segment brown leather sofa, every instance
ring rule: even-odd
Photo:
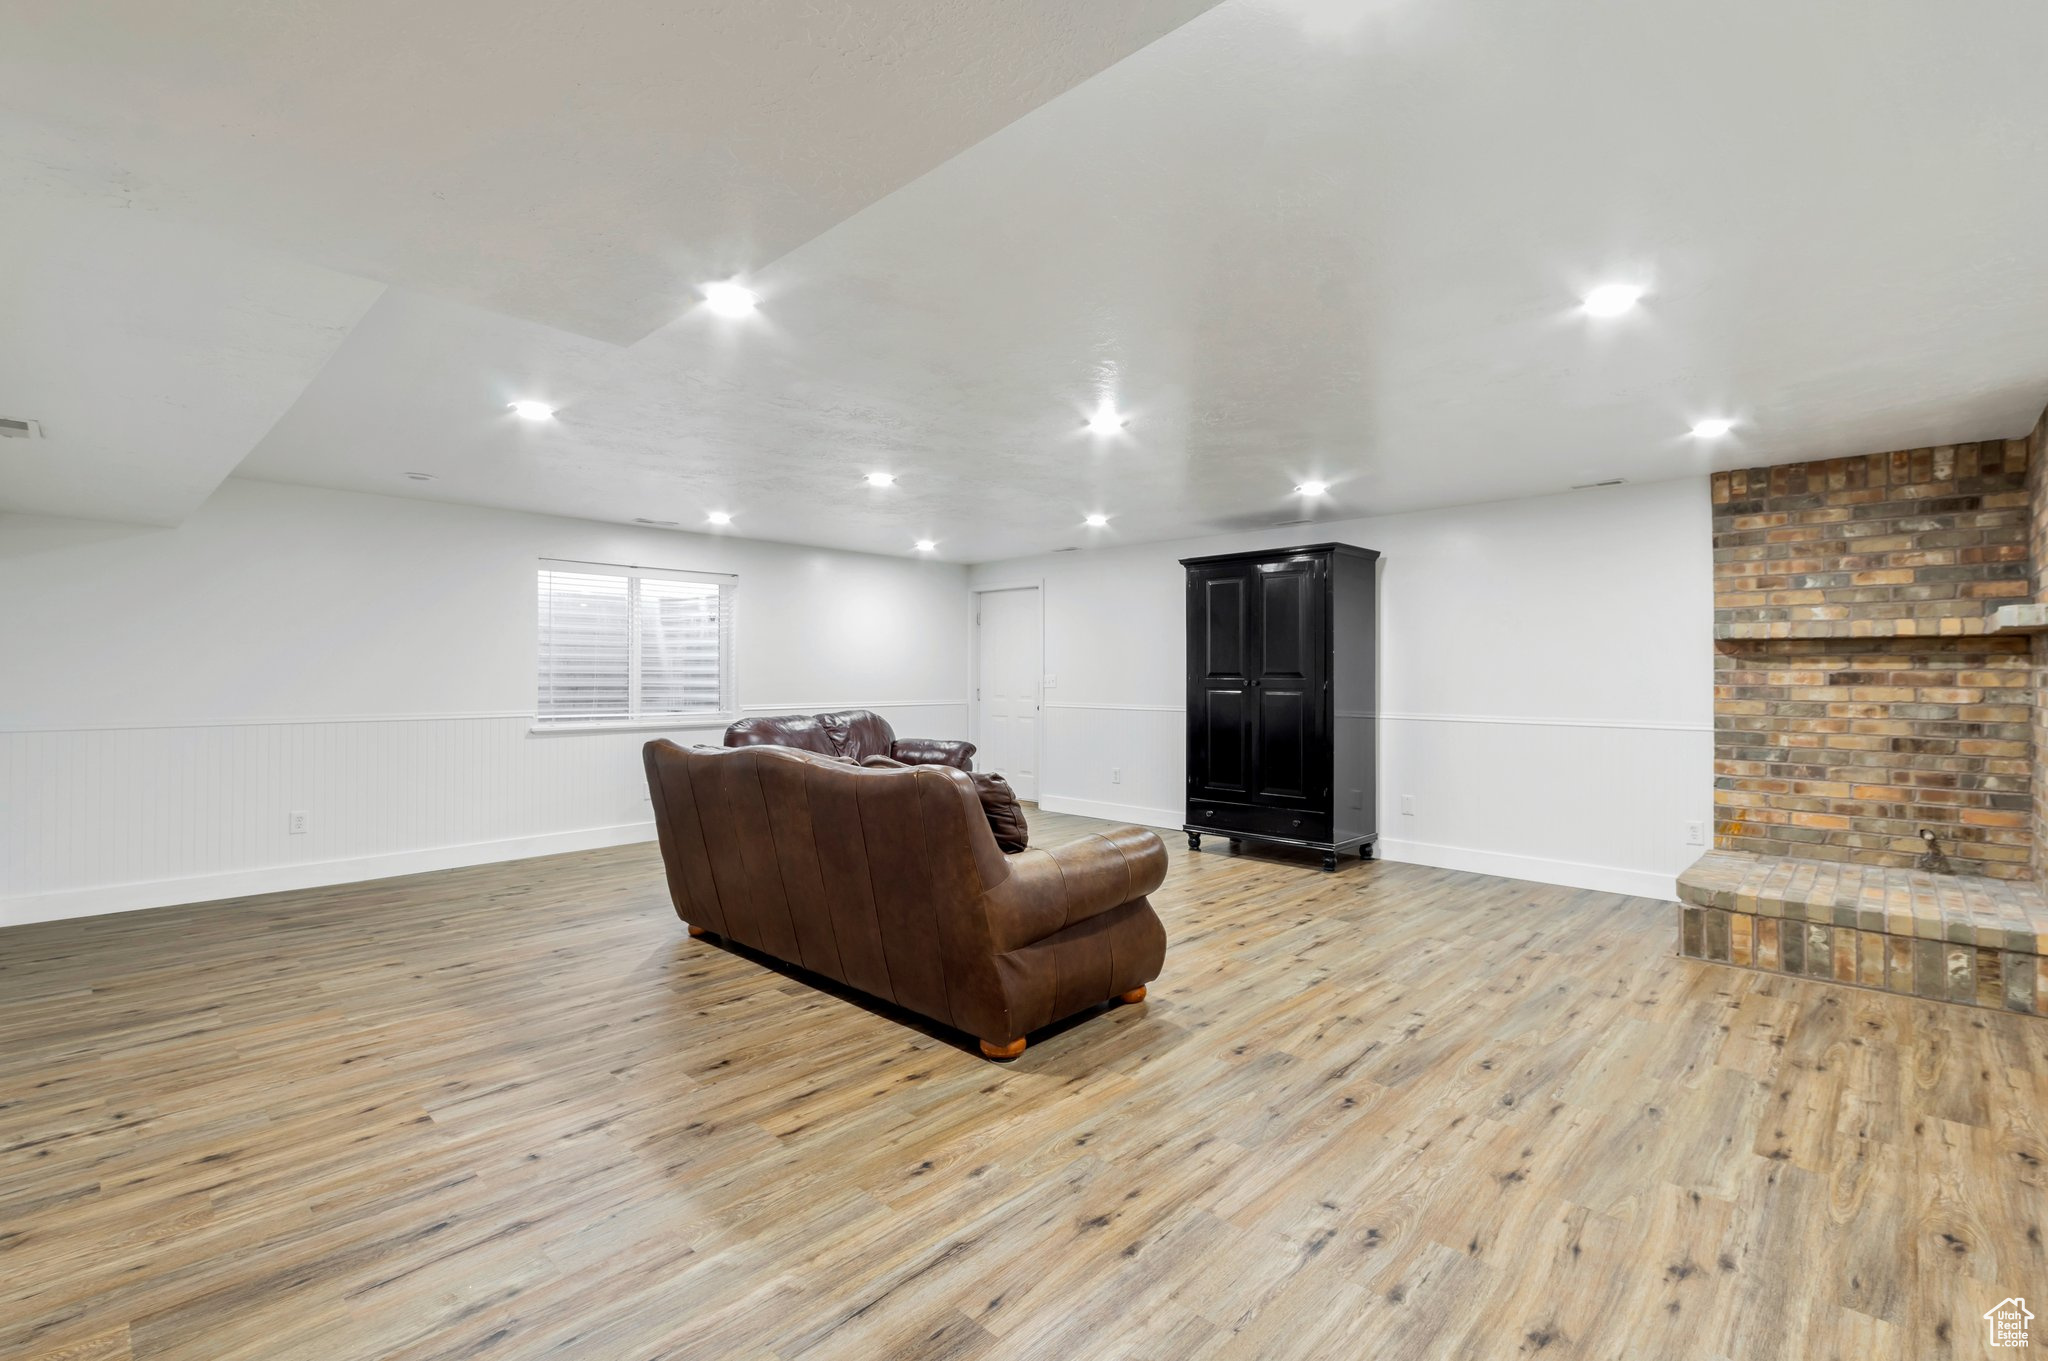
[[[810,751],[863,765],[944,764],[969,772],[997,843],[1005,853],[1021,852],[1029,846],[1029,827],[1013,789],[1000,774],[973,771],[972,758],[977,748],[972,742],[937,739],[897,739],[889,722],[871,711],[851,710],[813,715],[790,715],[741,719],[726,728],[724,746],[772,745]]]
[[[946,765],[861,767],[808,751],[765,746],[688,749],[660,739],[645,744],[644,758],[669,887],[676,910],[694,935],[712,934],[753,948],[974,1035],[989,1058],[1016,1057],[1031,1032],[1111,998],[1139,1002],[1164,961],[1165,931],[1146,896],[1163,882],[1167,854],[1157,834],[1133,826],[1007,857],[997,848],[967,773]]]
[[[790,715],[742,718],[726,728],[724,746],[771,745],[807,750],[859,763],[871,757],[884,757],[906,764],[945,764],[970,772],[976,747],[972,742],[935,739],[897,739],[889,722],[871,711],[857,709],[812,715]]]

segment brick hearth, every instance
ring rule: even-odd
[[[2033,883],[1715,850],[1679,877],[1681,953],[1687,957],[1961,1003],[2048,1016],[2048,899]]]

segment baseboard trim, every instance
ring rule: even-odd
[[[0,899],[0,927],[261,895],[508,861],[653,840],[655,832],[651,821],[374,855],[161,880],[125,883]],[[1676,876],[1624,868],[1382,838],[1377,854],[1388,860],[1676,902]],[[1053,796],[1037,801],[1044,810],[1175,831],[1185,822],[1180,811]]]
[[[132,882],[0,899],[0,927],[246,897],[480,865],[653,840],[655,826],[649,821],[390,853],[161,880]]]
[[[1181,811],[1119,804],[1058,796],[1041,796],[1037,801],[1038,806],[1047,811],[1088,817],[1160,829],[1179,829],[1186,819]]]
[[[1617,893],[1669,902],[1676,902],[1676,874],[1664,874],[1618,867],[1416,842],[1382,838],[1377,844],[1376,856],[1388,860],[1597,891]],[[1175,831],[1186,825],[1183,811],[1056,796],[1041,796],[1037,806],[1049,811]]]
[[[1623,894],[1676,903],[1676,875],[1603,865],[1384,838],[1377,845],[1381,859],[1603,892]]]

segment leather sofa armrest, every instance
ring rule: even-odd
[[[973,742],[936,739],[911,738],[893,740],[889,755],[897,761],[907,764],[949,765],[965,771],[972,771],[972,757],[978,747]]]
[[[1160,887],[1168,865],[1164,844],[1154,832],[1136,827],[1123,827],[1042,850],[1029,850],[1007,857],[1012,874],[988,894],[990,928],[996,950],[1011,951],[1051,935],[1067,927],[1140,898]]]

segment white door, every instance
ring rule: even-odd
[[[1042,674],[1040,600],[1037,588],[980,592],[977,597],[976,743],[975,768],[1004,775],[1022,801],[1036,801]]]

